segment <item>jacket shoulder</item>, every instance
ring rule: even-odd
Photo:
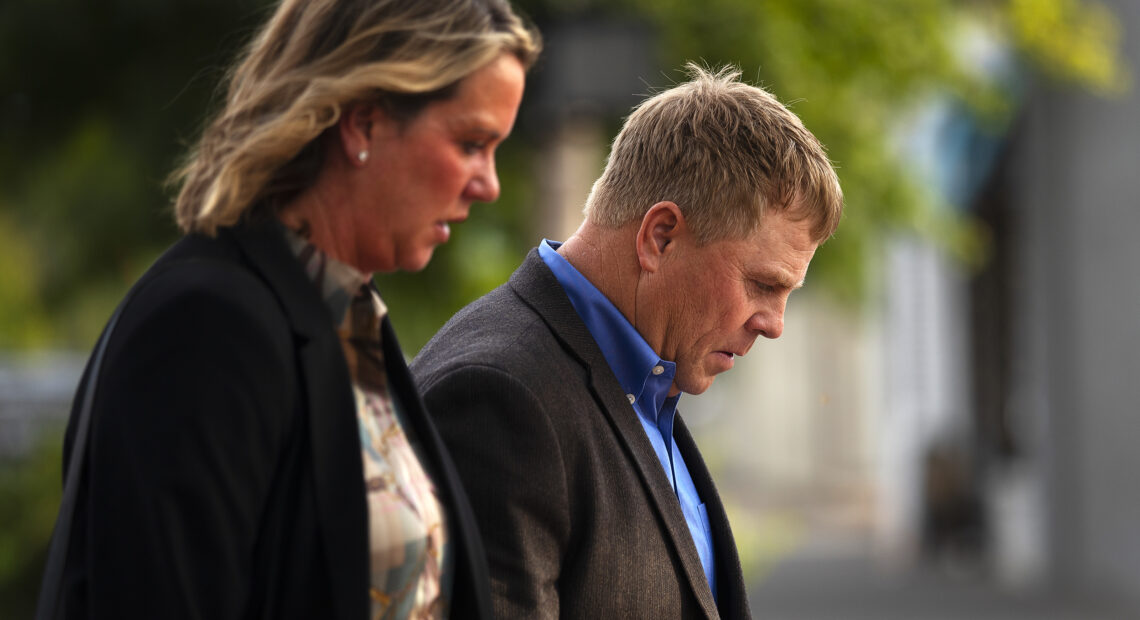
[[[539,367],[546,367],[558,360],[566,358],[561,343],[552,329],[541,316],[519,298],[507,285],[503,285],[465,307],[455,314],[423,348],[409,366],[421,387],[436,377],[458,368],[479,365],[499,369],[513,376],[522,378]]]

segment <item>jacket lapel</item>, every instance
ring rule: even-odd
[[[406,417],[419,440],[428,471],[440,494],[440,502],[447,508],[448,521],[446,525],[455,555],[456,569],[451,602],[451,618],[492,618],[486,556],[473,514],[454,465],[437,430],[428,417],[425,406],[414,383],[389,319],[386,315],[381,325],[381,335],[385,363],[391,389],[408,412]]]
[[[553,332],[586,368],[591,378],[591,388],[632,465],[641,479],[681,560],[682,568],[695,595],[709,618],[718,618],[717,607],[705,578],[701,562],[676,496],[649,440],[597,344],[552,273],[539,256],[537,250],[532,250],[510,280],[513,290],[544,319]]]
[[[699,495],[705,504],[713,541],[718,587],[717,603],[723,618],[751,618],[751,614],[738,553],[728,518],[712,478],[686,425],[679,413],[674,428],[674,439],[689,471]]]
[[[348,372],[327,308],[286,244],[274,221],[259,224],[243,225],[232,229],[233,236],[248,259],[276,293],[297,337],[298,357],[304,383],[305,402],[320,531],[326,552],[327,572],[331,581],[329,585],[337,605],[335,617],[345,619],[366,617],[369,609],[368,590],[369,560],[367,538],[367,511],[358,427]]]

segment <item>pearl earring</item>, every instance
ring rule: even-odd
[[[362,150],[358,153],[357,158],[360,163],[364,163],[368,160],[369,156],[369,152],[366,150]]]

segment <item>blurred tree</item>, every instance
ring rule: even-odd
[[[176,235],[162,182],[204,121],[227,65],[272,4],[266,0],[181,0],[159,3],[124,0],[8,0],[0,10],[0,238],[19,240],[0,248],[7,269],[0,274],[6,300],[0,304],[0,347],[55,346],[88,348],[123,291]],[[941,231],[934,236],[967,257],[979,251],[966,221],[931,206],[935,198],[911,181],[892,150],[891,129],[897,118],[930,93],[946,93],[966,103],[998,129],[1011,115],[1010,96],[971,68],[957,53],[965,22],[985,24],[1048,74],[1109,94],[1127,83],[1116,52],[1120,34],[1110,13],[1093,0],[882,0],[864,4],[839,0],[653,0],[579,1],[522,0],[518,4],[541,25],[585,15],[646,21],[656,29],[663,77],[690,59],[739,65],[750,80],[769,87],[795,110],[828,147],[843,182],[850,210],[839,234],[821,252],[812,273],[832,290],[850,298],[860,291],[866,259],[884,231],[900,227]],[[500,150],[503,197],[495,206],[477,208],[424,273],[380,278],[409,351],[414,351],[459,306],[503,279],[533,243],[535,141],[517,135]],[[630,84],[631,92],[646,92],[647,84]]]
[[[0,5],[0,238],[20,239],[19,247],[0,249],[5,265],[16,265],[35,281],[30,291],[0,304],[0,347],[56,346],[89,347],[124,290],[176,235],[162,182],[197,131],[226,64],[250,33],[267,3],[263,0],[203,0],[158,3],[124,0],[10,0]],[[6,298],[9,279],[0,277]]]
[[[7,0],[0,4],[0,349],[54,346],[88,349],[123,292],[176,235],[162,183],[211,110],[227,65],[272,4],[269,0]],[[1044,74],[1101,93],[1121,92],[1130,85],[1117,53],[1120,32],[1110,13],[1094,0],[704,0],[518,0],[540,26],[582,16],[644,21],[656,29],[659,64],[668,80],[686,60],[737,64],[749,80],[767,86],[796,111],[827,146],[839,170],[850,208],[838,235],[821,252],[812,273],[842,296],[859,292],[866,260],[885,231],[901,228],[928,231],[967,258],[978,251],[968,224],[911,181],[893,149],[891,133],[897,119],[930,94],[946,94],[960,100],[999,132],[1013,110],[1009,93],[983,77],[958,55],[965,24],[983,25]],[[533,243],[536,200],[533,165],[538,141],[521,129],[499,152],[503,198],[493,207],[477,207],[423,273],[384,276],[380,280],[408,352],[413,352],[461,305],[501,282]],[[0,617],[20,617],[29,609],[58,490],[57,449],[53,444],[24,469],[0,466],[0,533]],[[630,84],[638,94],[662,84]]]
[[[46,557],[46,550],[60,502],[61,452],[59,442],[53,439],[44,442],[26,458],[18,461],[0,460],[0,617],[11,619],[31,618]]]
[[[984,29],[992,39],[1011,45],[1024,69],[1042,68],[1044,74],[1104,93],[1120,92],[1129,82],[1118,53],[1120,31],[1109,10],[1094,0],[877,0],[873,3],[836,0],[623,0],[616,3],[583,1],[567,4],[535,0],[535,13],[554,20],[566,12],[607,11],[648,19],[658,31],[661,66],[674,69],[692,58],[714,67],[729,63],[742,68],[746,79],[765,86],[787,103],[827,147],[840,175],[849,209],[837,236],[822,248],[813,264],[812,278],[844,298],[855,298],[863,289],[865,270],[885,232],[900,229],[918,230],[966,260],[980,260],[983,248],[970,220],[951,210],[938,208],[936,194],[915,184],[893,147],[899,120],[934,95],[962,101],[990,131],[1002,132],[1015,109],[1014,91],[965,54],[971,30]]]
[[[1096,92],[1108,95],[1117,95],[1131,89],[1131,78],[1122,65],[1118,52],[1122,34],[1120,25],[1111,11],[1102,4],[1077,0],[1009,0],[1007,13],[1004,20],[1008,24],[1010,37],[1018,49],[1035,60],[1038,67],[1049,76],[1082,85]]]
[[[43,342],[50,333],[50,326],[47,321],[39,295],[38,284],[40,280],[36,253],[34,249],[18,232],[9,214],[0,208],[0,349],[20,348]]]

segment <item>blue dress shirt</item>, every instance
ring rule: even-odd
[[[676,494],[701,561],[709,585],[715,600],[716,586],[712,539],[705,506],[700,498],[681,454],[673,440],[672,433],[676,406],[680,396],[667,397],[677,369],[675,363],[662,360],[618,309],[591,283],[555,250],[562,244],[544,239],[539,246],[539,254],[564,289],[576,311],[586,325],[626,394],[653,447]]]

